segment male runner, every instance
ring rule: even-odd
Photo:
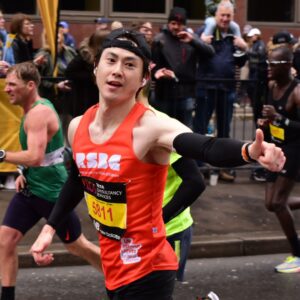
[[[120,29],[111,32],[104,42],[97,58],[95,66],[96,81],[99,88],[99,104],[92,107],[82,116],[74,119],[69,126],[69,140],[73,150],[75,164],[63,189],[55,211],[30,250],[39,264],[46,264],[52,259],[51,254],[42,253],[51,242],[58,220],[80,201],[76,194],[84,187],[89,213],[99,234],[102,263],[108,295],[110,299],[172,299],[175,277],[178,266],[175,254],[166,239],[161,206],[170,154],[174,148],[181,155],[202,160],[218,166],[234,166],[241,165],[253,159],[274,171],[280,170],[285,160],[282,150],[263,141],[263,133],[258,130],[255,142],[247,144],[243,142],[229,139],[217,139],[192,133],[190,129],[176,120],[161,118],[142,104],[136,101],[136,96],[149,77],[150,50],[143,36],[137,33]]]
[[[67,173],[63,161],[63,153],[64,149],[62,132],[59,118],[50,101],[41,98],[38,93],[38,86],[40,82],[40,76],[34,64],[26,62],[14,66],[9,69],[5,81],[5,89],[13,105],[20,105],[24,111],[24,115],[20,129],[20,141],[23,151],[15,152],[0,150],[0,162],[7,162],[24,166],[24,172],[16,180],[16,193],[10,203],[5,214],[2,226],[0,228],[0,251],[1,281],[2,289],[1,300],[10,300],[14,299],[18,265],[17,246],[27,231],[33,227],[42,217],[47,219],[58,197],[60,191],[67,177]],[[100,271],[100,249],[85,238],[81,232],[80,222],[75,212],[70,212],[63,223],[57,229],[57,234],[71,253],[82,257]]]
[[[285,262],[275,267],[275,271],[283,273],[287,273],[300,272],[300,244],[291,210],[300,208],[300,203],[299,199],[288,199],[290,195],[300,168],[300,84],[298,80],[294,79],[291,73],[293,58],[292,51],[286,47],[279,47],[270,52],[268,61],[269,67],[269,93],[268,104],[263,106],[262,115],[266,118],[265,123],[272,142],[282,149],[286,157],[286,162],[283,168],[280,172],[268,172],[265,198],[266,206],[268,210],[275,213],[286,236],[291,248],[292,256],[287,257]]]

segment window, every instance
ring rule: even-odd
[[[60,8],[61,10],[72,11],[100,11],[101,7],[101,1],[99,0],[75,0],[77,1],[71,0],[61,0],[60,3]]]
[[[35,14],[36,12],[36,1],[34,0],[18,1],[20,0],[1,0],[0,4],[4,14],[13,14],[21,12],[25,14]]]
[[[164,14],[165,12],[166,6],[165,1],[161,1],[153,0],[154,1],[129,0],[123,1],[125,0],[114,0],[113,2],[113,6],[112,8],[113,12],[120,12],[124,13],[128,12],[137,13],[143,12],[144,13],[155,13]]]
[[[275,22],[295,22],[295,0],[286,0],[282,1],[266,0],[263,1],[263,6],[261,0],[248,0],[248,20],[251,21]]]
[[[173,6],[177,6],[185,8],[187,12],[187,17],[189,20],[202,19],[202,20],[205,19],[205,15],[206,13],[204,1],[194,0],[184,0],[186,1],[178,0],[174,0],[173,2]]]

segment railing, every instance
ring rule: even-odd
[[[199,105],[199,99],[209,96],[209,98],[205,100],[215,102],[216,106],[210,120],[204,120],[204,124],[207,124],[207,128],[202,127],[202,131],[206,129],[206,135],[218,136],[217,128],[222,129],[222,126],[226,127],[226,124],[217,125],[217,120],[215,111],[218,109],[216,105],[222,105],[224,115],[218,120],[226,120],[230,122],[229,137],[244,140],[251,140],[255,137],[256,121],[256,114],[253,113],[253,108],[258,106],[258,101],[265,104],[266,90],[266,86],[259,82],[254,80],[242,80],[220,79],[197,79],[197,96],[201,98],[196,99],[196,105]],[[233,91],[234,99],[228,100],[228,95],[226,92],[222,93],[219,91]],[[206,170],[213,170],[218,169],[205,164],[201,169]],[[257,164],[240,167],[237,168],[249,169],[256,168]],[[225,112],[231,109],[230,106],[232,107],[232,118]],[[202,104],[202,108],[205,110],[206,106]],[[204,111],[202,116],[209,112]]]

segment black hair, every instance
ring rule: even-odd
[[[279,54],[282,60],[285,60],[291,62],[293,61],[293,51],[289,47],[282,45],[282,46],[272,49],[271,52],[272,54],[277,53]]]

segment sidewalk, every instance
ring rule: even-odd
[[[267,211],[264,206],[264,183],[258,183],[254,182],[249,179],[250,171],[245,169],[237,170],[237,177],[234,183],[226,183],[219,181],[216,186],[208,186],[203,194],[197,202],[192,205],[192,212],[194,219],[194,234],[190,258],[235,256],[280,253],[284,253],[289,252],[288,245],[275,216]],[[31,230],[25,237],[21,243],[19,249],[21,267],[31,267],[35,266],[32,258],[28,253],[31,245],[42,228],[44,221],[41,221],[38,225]],[[55,254],[55,258],[54,265],[61,265],[84,264],[82,260],[68,254],[57,238],[55,238],[55,242],[51,248]],[[78,205],[77,211],[81,220],[84,233],[88,239],[97,242],[97,236],[88,216],[84,201]],[[2,190],[0,193],[0,215],[1,221],[9,201],[15,192]],[[296,227],[300,230],[300,210],[295,212]],[[292,196],[300,196],[300,185],[296,183]]]

